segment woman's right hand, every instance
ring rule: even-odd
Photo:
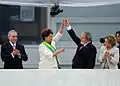
[[[106,61],[108,56],[107,54],[109,53],[105,52],[104,57],[103,55],[102,61]]]
[[[110,54],[107,50],[104,55],[105,57],[109,57],[110,55]]]
[[[59,54],[60,52],[64,52],[64,48],[59,48],[61,49],[58,49]]]
[[[60,53],[63,52],[64,52],[64,48],[61,48],[57,50],[53,53],[53,56],[55,56]]]
[[[63,20],[63,22],[64,26],[68,27],[70,24],[68,20]]]

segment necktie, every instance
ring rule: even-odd
[[[13,49],[17,48],[16,47],[14,43],[13,45]]]
[[[79,50],[81,50],[84,46],[82,43]]]

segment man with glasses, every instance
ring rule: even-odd
[[[120,31],[117,31],[115,35],[117,44],[117,46],[119,49],[119,56],[120,54]],[[119,59],[118,67],[120,70],[120,57]]]
[[[17,43],[17,32],[14,30],[10,30],[8,33],[8,37],[9,41],[1,46],[1,58],[4,63],[4,69],[23,69],[22,61],[27,61],[28,59],[27,55],[25,51],[24,46]]]

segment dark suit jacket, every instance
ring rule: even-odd
[[[9,42],[4,44],[1,46],[1,58],[4,63],[4,69],[23,69],[22,61],[27,61],[28,58],[25,51],[24,46],[20,45],[21,44],[16,43],[16,49],[20,50],[21,56],[21,58],[18,57],[18,55],[15,55],[14,59],[11,54],[13,50],[13,48]]]
[[[97,52],[95,47],[92,43],[92,42],[89,43],[84,47],[80,49],[80,47],[83,45],[79,43],[82,41],[78,38],[73,30],[73,29],[69,30],[68,32],[73,41],[76,43],[77,47],[76,53],[72,61],[72,68],[75,69],[80,69],[78,68],[83,69],[90,69],[94,68],[95,64],[96,54]]]
[[[120,69],[120,56],[119,59],[118,69]],[[119,56],[120,54],[120,44],[118,45],[119,51]]]

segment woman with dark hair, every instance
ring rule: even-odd
[[[39,46],[39,51],[40,57],[39,68],[42,69],[56,69],[60,68],[60,63],[58,58],[58,54],[62,52],[64,52],[64,48],[59,48],[61,49],[56,50],[55,43],[60,39],[63,34],[64,26],[64,21],[63,21],[59,30],[57,34],[53,37],[53,33],[51,29],[45,29],[42,31],[42,35],[43,41]]]
[[[101,60],[102,58],[101,63],[102,69],[118,69],[118,66],[117,66],[119,59],[119,50],[116,46],[115,48],[116,42],[115,37],[111,35],[110,35],[106,37],[105,38],[105,42],[104,42],[106,49],[105,47],[105,51],[104,52],[102,57],[101,55]]]

